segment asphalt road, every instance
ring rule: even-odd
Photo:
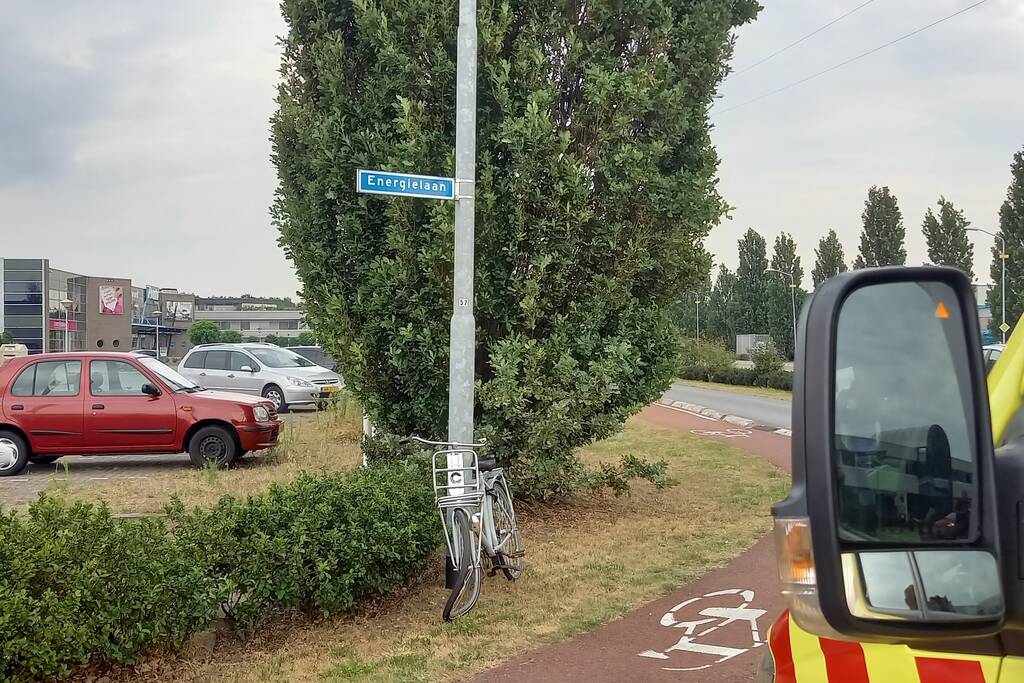
[[[758,424],[778,428],[791,429],[791,402],[787,400],[770,398],[674,383],[664,396],[672,400],[695,404],[721,412],[753,420]]]

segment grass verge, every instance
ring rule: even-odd
[[[379,683],[419,683],[460,680],[531,649],[587,631],[725,564],[769,531],[769,505],[783,497],[788,487],[788,476],[765,461],[725,445],[632,420],[622,436],[593,445],[581,454],[589,464],[617,460],[623,453],[669,462],[669,474],[683,483],[661,492],[644,483],[636,485],[631,496],[620,498],[602,496],[562,506],[518,506],[528,551],[524,576],[514,585],[499,577],[487,579],[477,611],[451,625],[440,623],[440,610],[446,594],[441,585],[441,558],[437,559],[422,582],[354,617],[334,617],[315,624],[291,614],[261,630],[249,644],[226,643],[204,658],[147,661],[145,672],[116,680],[237,683],[309,681]]]
[[[352,468],[361,462],[361,412],[355,401],[343,399],[325,410],[307,414],[293,414],[287,417],[280,444],[275,448],[251,454],[241,459],[230,470],[182,468],[140,479],[126,479],[100,483],[77,480],[51,480],[46,493],[72,500],[78,499],[96,502],[106,502],[114,513],[159,513],[174,494],[188,506],[212,507],[223,494],[242,498],[268,490],[273,482],[284,483],[294,480],[301,472],[317,473]]]
[[[776,399],[790,400],[792,397],[792,391],[762,387],[754,387],[738,385],[733,385],[714,382],[707,382],[692,380],[677,379],[675,383],[701,388],[705,388],[735,393],[758,396]]]

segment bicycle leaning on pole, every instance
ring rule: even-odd
[[[476,449],[484,447],[485,443],[436,442],[412,436],[400,439],[401,443],[416,443],[437,448],[432,457],[433,486],[444,529],[446,542],[455,572],[455,579],[443,612],[444,621],[451,621],[469,612],[475,605],[480,594],[484,555],[488,559],[490,577],[500,569],[509,581],[520,577],[525,552],[516,521],[511,494],[502,468],[497,467],[494,459],[479,460]]]

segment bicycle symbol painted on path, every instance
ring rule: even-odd
[[[665,671],[693,671],[705,669],[743,654],[764,644],[759,631],[758,621],[767,611],[750,607],[755,595],[753,590],[739,589],[725,589],[689,599],[675,606],[661,618],[661,626],[683,630],[683,634],[675,644],[662,651],[650,650],[638,653],[638,656],[665,662],[675,659],[685,659],[673,653],[687,653],[700,656],[694,659],[694,666],[661,666]],[[677,660],[678,664],[690,663]]]
[[[731,429],[715,430],[702,430],[698,429],[690,430],[692,434],[704,436],[714,436],[724,438],[746,438],[750,437],[752,433],[750,430],[729,428]]]

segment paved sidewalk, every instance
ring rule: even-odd
[[[633,682],[712,683],[749,683],[764,652],[767,629],[782,609],[772,539],[767,536],[724,568],[711,573],[665,597],[641,607],[596,630],[564,642],[531,652],[473,678],[474,683],[524,682],[537,683],[628,683]],[[658,405],[645,409],[640,418],[652,424],[697,434],[702,437],[721,441],[756,454],[790,471],[790,438],[770,432],[746,429],[676,409]]]

